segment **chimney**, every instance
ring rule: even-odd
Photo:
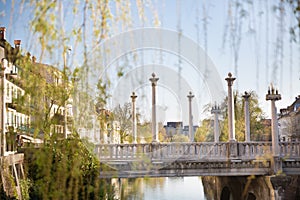
[[[32,56],[32,62],[35,63],[36,61],[36,57],[34,56]]]
[[[6,28],[4,27],[0,27],[0,40],[5,40],[5,34]]]
[[[19,50],[21,45],[21,40],[14,40],[15,49]]]

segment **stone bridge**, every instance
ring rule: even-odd
[[[120,178],[147,177],[162,177],[185,176],[239,176],[262,175],[269,175],[281,173],[288,175],[300,175],[300,142],[279,142],[279,156],[272,153],[272,142],[224,142],[214,143],[210,142],[200,143],[190,142],[192,143],[156,143],[134,144],[100,144],[95,146],[95,152],[101,163],[105,168],[101,173],[101,177],[106,178],[116,177]]]

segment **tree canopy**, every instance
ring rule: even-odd
[[[265,136],[270,134],[270,127],[265,126],[265,115],[262,110],[259,104],[257,95],[253,92],[251,92],[251,97],[249,98],[250,126],[251,140],[254,141],[265,140],[266,138]],[[242,95],[235,91],[234,96],[235,132],[235,136],[237,141],[245,141],[245,132],[244,101]],[[213,133],[213,124],[209,118],[205,119],[201,122],[201,126],[197,130],[195,136],[195,141],[199,142],[208,141],[213,141],[214,134]],[[221,113],[219,117],[220,125],[220,141],[228,141],[228,119],[227,100],[227,96],[221,105]]]

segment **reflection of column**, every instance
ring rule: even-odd
[[[219,128],[219,121],[218,116],[221,112],[220,108],[218,108],[220,107],[216,105],[212,107],[211,113],[214,114],[214,142],[217,142],[215,143],[219,142],[220,131]]]
[[[153,139],[152,137],[152,142],[159,142],[158,138],[158,134],[156,132],[156,92],[155,88],[157,84],[157,81],[160,79],[155,77],[155,73],[152,73],[152,78],[148,79],[151,81],[152,85],[152,135]]]
[[[278,90],[275,91],[274,87],[272,85],[271,87],[271,91],[269,87],[268,92],[268,93],[266,96],[266,100],[270,100],[271,102],[271,106],[272,124],[272,146],[273,156],[279,156],[279,150],[278,148],[279,142],[278,138],[279,136],[277,116],[276,109],[275,101],[280,100],[281,100],[281,96],[278,92]]]
[[[132,92],[131,98],[132,100],[132,123],[133,123],[132,127],[133,139],[133,143],[137,144],[135,143],[137,143],[137,131],[136,116],[136,110],[135,101],[137,97],[137,95],[135,95],[135,92]]]
[[[233,83],[236,78],[233,78],[231,73],[228,73],[228,77],[224,80],[226,80],[228,84],[228,121],[229,137],[229,141],[236,141],[235,136],[235,132],[234,115],[234,107],[233,96],[232,87]]]
[[[245,121],[245,140],[246,142],[250,142],[251,138],[250,140],[250,120],[249,103],[249,98],[251,95],[245,91],[244,95],[242,96],[244,99],[244,103],[245,103],[244,107]]]
[[[189,101],[189,134],[190,142],[193,142],[193,123],[192,108],[192,98],[195,96],[191,93],[193,92],[189,92],[189,95],[187,96]]]

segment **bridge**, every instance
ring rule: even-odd
[[[275,173],[282,173],[288,175],[296,175],[300,174],[300,142],[279,142],[279,155],[275,156],[273,155],[271,142],[221,142],[217,143],[211,142],[198,143],[192,142],[190,143],[155,143],[133,144],[100,144],[95,146],[95,152],[101,163],[106,168],[101,173],[101,177],[106,178],[118,177],[119,178],[156,177],[196,176],[239,176],[262,175],[271,175]]]
[[[95,153],[98,157],[102,166],[106,169],[102,170],[100,176],[104,178],[118,177],[119,178],[144,177],[201,176],[245,176],[258,175],[262,176],[283,174],[288,175],[300,175],[300,142],[279,142],[278,121],[277,121],[275,101],[280,100],[282,96],[273,87],[269,88],[266,99],[271,101],[272,121],[272,142],[254,142],[250,141],[249,99],[249,95],[246,91],[244,96],[245,100],[245,142],[237,142],[235,136],[234,111],[232,85],[235,79],[230,72],[226,79],[228,86],[228,125],[229,135],[228,142],[219,142],[219,132],[217,123],[214,127],[214,142],[210,142],[194,143],[192,135],[192,116],[191,101],[194,96],[189,92],[189,137],[191,142],[187,143],[159,143],[156,128],[156,117],[155,88],[158,80],[153,73],[150,79],[152,87],[152,143],[138,144],[136,139],[137,135],[135,114],[135,93],[132,94],[133,138],[133,144],[99,144],[95,146]],[[218,122],[218,115],[220,111],[216,106],[211,110],[215,117],[215,122]]]

